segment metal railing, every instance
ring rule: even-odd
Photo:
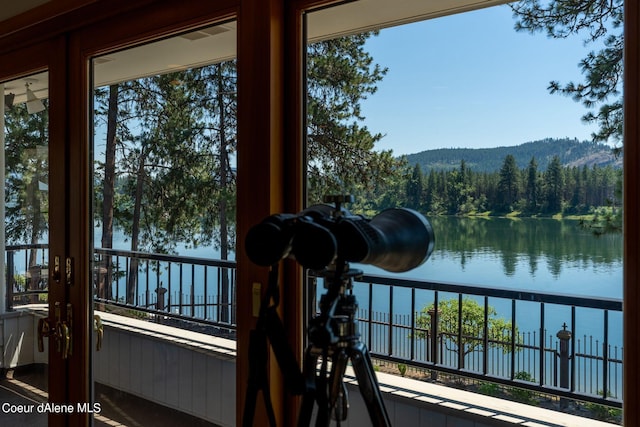
[[[373,357],[399,365],[403,364],[433,371],[433,378],[440,372],[521,388],[549,395],[587,401],[621,408],[623,379],[622,371],[623,357],[621,330],[622,300],[504,289],[496,289],[445,283],[420,281],[372,275],[365,275],[354,281],[353,290],[360,305],[357,316],[360,332]],[[309,277],[309,295],[317,295],[317,289],[324,286],[323,278]],[[501,321],[502,328],[492,328],[492,321]],[[447,324],[442,324],[443,310],[447,311]],[[467,308],[467,300],[474,302]]]
[[[406,365],[431,372],[434,378],[438,373],[458,375],[482,382],[489,382],[559,397],[582,400],[619,408],[621,404],[623,353],[621,340],[622,300],[479,287],[369,275],[365,275],[354,282],[353,291],[361,307],[356,314],[362,339],[374,358],[398,365]],[[96,303],[120,307],[157,321],[195,322],[231,336],[235,334],[235,295],[236,283],[235,262],[107,249],[95,249],[93,282]],[[47,246],[22,245],[7,247],[8,301],[9,305],[36,302],[47,289]],[[307,316],[316,314],[315,299],[324,279],[309,276]],[[469,298],[481,309],[471,330],[464,309]],[[444,324],[442,311],[447,300],[457,322]],[[491,326],[493,319],[502,319],[503,325],[498,334]]]
[[[44,244],[25,244],[21,245],[9,245],[5,247],[6,255],[6,270],[7,296],[6,307],[9,309],[15,305],[24,304],[30,304],[47,301],[46,297],[48,292],[48,245]]]
[[[220,327],[230,333],[235,330],[236,320],[235,290],[236,286],[236,261],[206,259],[202,258],[166,255],[108,249],[94,249],[94,278],[95,300],[100,303],[107,303],[124,307],[134,307],[139,310],[167,318],[192,321]]]

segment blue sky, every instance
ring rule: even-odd
[[[547,88],[551,79],[563,82],[582,80],[578,63],[594,46],[585,46],[580,36],[569,39],[548,39],[545,34],[518,33],[514,29],[515,21],[507,5],[385,29],[367,42],[367,49],[377,63],[390,69],[378,87],[378,91],[362,103],[365,125],[372,131],[386,135],[376,146],[380,149],[393,149],[394,154],[407,154],[435,148],[467,147],[474,148],[517,145],[525,142],[551,137],[555,138],[568,137],[589,140],[596,126],[583,123],[580,118],[587,110],[582,105],[563,95],[549,93]]]

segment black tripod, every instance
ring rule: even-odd
[[[316,426],[329,426],[332,415],[338,423],[347,419],[348,401],[347,391],[343,379],[349,359],[355,373],[360,391],[365,403],[373,426],[390,427],[391,423],[383,401],[368,350],[361,341],[355,320],[355,316],[358,306],[355,296],[351,293],[345,294],[347,290],[351,291],[354,277],[362,276],[361,270],[349,269],[347,262],[338,262],[336,270],[326,270],[322,273],[327,283],[327,293],[321,296],[320,314],[310,321],[308,330],[309,344],[305,351],[303,373],[306,383],[306,391],[303,396],[297,427],[310,426],[314,403],[318,404]],[[319,358],[322,367],[318,373]],[[327,373],[329,360],[332,363]]]

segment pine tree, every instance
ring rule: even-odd
[[[413,169],[412,173],[407,182],[406,187],[406,195],[407,205],[406,207],[418,210],[422,209],[421,208],[421,203],[423,191],[423,174],[420,165],[416,163]]]
[[[582,35],[586,45],[600,43],[603,47],[591,52],[578,64],[584,76],[584,82],[571,82],[563,84],[556,81],[550,82],[549,89],[551,93],[558,93],[566,95],[581,103],[590,110],[598,107],[597,111],[590,111],[583,116],[584,121],[598,123],[599,130],[593,134],[593,141],[622,140],[622,110],[621,87],[623,68],[623,56],[624,34],[622,30],[624,0],[603,1],[599,0],[553,0],[542,2],[538,0],[520,0],[511,6],[517,21],[515,27],[517,31],[526,31],[531,33],[544,32],[550,38],[565,38],[576,34]]]
[[[48,139],[48,110],[33,114],[29,114],[25,104],[17,104],[5,111],[5,148],[6,176],[5,181],[6,217],[5,222],[7,242],[37,244],[45,236],[48,230],[48,151],[47,147]],[[36,249],[30,251],[28,263],[30,267],[37,264]]]
[[[384,76],[387,70],[374,63],[370,54],[364,50],[365,43],[372,34],[364,33],[315,43],[309,45],[307,67],[308,86],[307,173],[309,186],[308,204],[320,202],[325,194],[350,192],[356,194],[364,193],[385,177],[399,172],[399,161],[393,157],[389,151],[375,151],[374,146],[382,138],[382,134],[373,134],[362,124],[363,118],[360,108],[361,101],[377,91],[377,84]]]
[[[514,205],[518,201],[519,193],[519,171],[514,156],[509,154],[505,157],[503,165],[500,171],[500,179],[498,185],[500,200],[499,202],[501,210],[508,211],[512,210]]]
[[[563,173],[561,163],[558,156],[554,156],[548,167],[548,168],[544,175],[545,195],[546,212],[551,213],[556,213],[561,212],[562,208],[563,198],[562,198],[564,187]]]
[[[526,186],[525,195],[527,210],[532,213],[538,211],[539,195],[539,189],[537,163],[534,156],[532,157],[527,168],[526,175]]]

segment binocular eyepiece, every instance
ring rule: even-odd
[[[270,266],[287,257],[292,257],[304,267],[315,270],[320,270],[330,265],[337,260],[373,265],[391,272],[403,272],[408,271],[424,263],[432,253],[435,239],[432,226],[423,215],[413,210],[405,208],[386,209],[371,219],[352,214],[340,206],[340,201],[334,197],[336,208],[326,204],[315,205],[296,214],[278,214],[269,216],[248,231],[245,241],[246,253],[250,260],[257,265]]]

